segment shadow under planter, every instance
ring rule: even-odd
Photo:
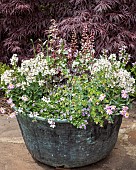
[[[114,124],[110,124],[106,122],[105,123],[104,127],[99,127],[101,126],[91,123],[88,125],[86,130],[80,129],[75,128],[74,126],[69,123],[65,121],[56,121],[56,126],[53,130],[50,126],[46,120],[39,117],[36,118],[36,122],[32,120],[34,119],[18,113],[17,118],[24,140],[27,147],[33,158],[45,164],[55,167],[63,167],[68,168],[79,167],[91,164],[96,162],[106,157],[111,151],[114,147],[116,143],[120,126],[122,121],[122,116],[115,116]]]

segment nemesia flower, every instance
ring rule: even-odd
[[[6,111],[6,109],[2,107],[0,107],[0,111],[3,115]]]
[[[13,84],[9,84],[7,88],[10,90],[14,89],[15,86]]]
[[[116,60],[116,54],[110,54],[109,59],[114,60]]]
[[[17,63],[18,61],[18,59],[17,54],[13,54],[12,58],[10,59],[11,63],[11,65],[13,65]]]
[[[10,84],[12,82],[13,76],[12,78],[14,71],[15,70],[6,70],[1,76],[1,82],[4,82],[6,86],[7,85]]]

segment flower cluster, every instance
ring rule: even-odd
[[[65,42],[57,36],[56,27],[55,28],[55,32],[49,32],[51,35],[50,39],[46,43],[46,50],[39,53],[33,59],[22,61],[21,66],[17,66],[18,59],[14,54],[11,60],[12,68],[13,69],[5,71],[1,77],[1,81],[6,92],[8,99],[7,101],[11,107],[15,107],[18,114],[26,114],[30,117],[42,117],[48,120],[49,124],[53,129],[56,125],[54,120],[59,119],[66,120],[78,128],[86,129],[89,122],[92,121],[102,126],[105,120],[112,123],[116,115],[122,115],[127,118],[129,116],[128,109],[130,102],[129,94],[134,93],[135,89],[135,79],[131,77],[130,73],[125,70],[125,65],[126,65],[128,56],[125,51],[124,47],[120,51],[118,57],[114,54],[108,55],[105,49],[99,59],[94,58],[94,53],[92,41],[89,39],[81,49],[78,51],[76,47],[75,34],[72,43],[74,45],[66,46]],[[84,31],[84,36],[88,35]],[[88,40],[85,36],[83,40]],[[56,45],[52,47],[53,43]],[[4,110],[0,109],[3,113]]]

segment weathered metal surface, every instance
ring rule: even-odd
[[[54,129],[50,127],[46,120],[42,120],[32,121],[32,118],[25,116],[21,115],[17,115],[17,119],[25,142],[27,147],[33,158],[45,164],[56,167],[66,167],[68,168],[85,166],[96,162],[106,157],[111,151],[113,149],[118,137],[118,133],[122,120],[122,116],[116,116],[114,124],[106,124],[103,128],[91,123],[86,130],[74,128],[72,124],[66,123],[62,123],[56,122],[56,126]]]

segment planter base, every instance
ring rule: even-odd
[[[56,126],[54,129],[50,127],[46,120],[38,120],[33,122],[32,118],[22,115],[17,115],[17,119],[26,145],[33,158],[45,164],[55,167],[63,167],[68,168],[79,167],[91,164],[96,162],[106,157],[111,151],[114,147],[116,143],[120,126],[122,121],[122,117],[120,116],[115,117],[114,124],[107,124],[103,127],[101,127],[92,123],[88,126],[86,130],[78,129],[72,125],[68,123],[60,123],[56,122]]]

